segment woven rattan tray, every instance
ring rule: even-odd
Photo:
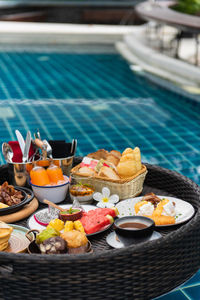
[[[56,299],[63,300],[106,299],[111,300],[116,299],[129,300],[142,299],[144,300],[153,298],[169,291],[182,283],[194,274],[200,268],[200,236],[199,232],[200,224],[200,188],[189,179],[175,172],[155,166],[147,165],[148,173],[145,182],[143,193],[151,191],[161,195],[171,195],[182,199],[191,203],[194,207],[196,211],[195,216],[187,223],[169,229],[164,231],[159,229],[163,237],[157,240],[121,249],[112,249],[105,243],[106,235],[110,232],[105,232],[91,239],[92,246],[94,250],[94,254],[88,254],[75,256],[65,255],[53,255],[55,256],[20,254],[0,253],[0,299],[10,300],[33,299]],[[7,171],[6,166],[2,166],[0,173],[1,181],[7,179]],[[25,225],[25,221],[17,224]]]

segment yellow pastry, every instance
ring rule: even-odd
[[[10,237],[13,230],[13,228],[5,223],[1,221],[0,222],[0,251],[1,251],[5,250],[8,246],[8,242]]]
[[[61,234],[61,238],[62,238],[67,242],[67,246],[70,248],[76,248],[81,247],[87,245],[88,241],[87,237],[86,237],[85,233],[75,230],[70,230],[72,231],[65,232]]]
[[[142,167],[141,162],[141,158],[140,149],[137,147],[133,149],[129,148],[125,149],[125,151],[123,152],[118,165],[117,166],[117,171],[120,177],[122,178],[126,178],[131,177],[141,170]]]

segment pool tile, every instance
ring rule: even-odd
[[[156,298],[154,299],[159,300],[186,300],[186,299],[188,300],[188,296],[187,298],[180,290],[175,290],[177,291],[174,291],[163,296]]]

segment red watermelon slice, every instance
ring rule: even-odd
[[[103,229],[107,226],[113,222],[113,217],[117,215],[116,214],[115,210],[107,208],[97,208],[97,209],[89,211],[90,212],[84,212],[80,220],[83,226],[86,233],[87,234],[91,234],[99,231]]]

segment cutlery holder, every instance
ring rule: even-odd
[[[30,172],[34,166],[34,163],[39,160],[37,157],[37,160],[31,162],[23,163],[18,163],[12,162],[14,163],[8,163],[8,171],[9,181],[11,185],[22,187],[30,187],[29,180],[30,182],[30,175],[29,177]]]

